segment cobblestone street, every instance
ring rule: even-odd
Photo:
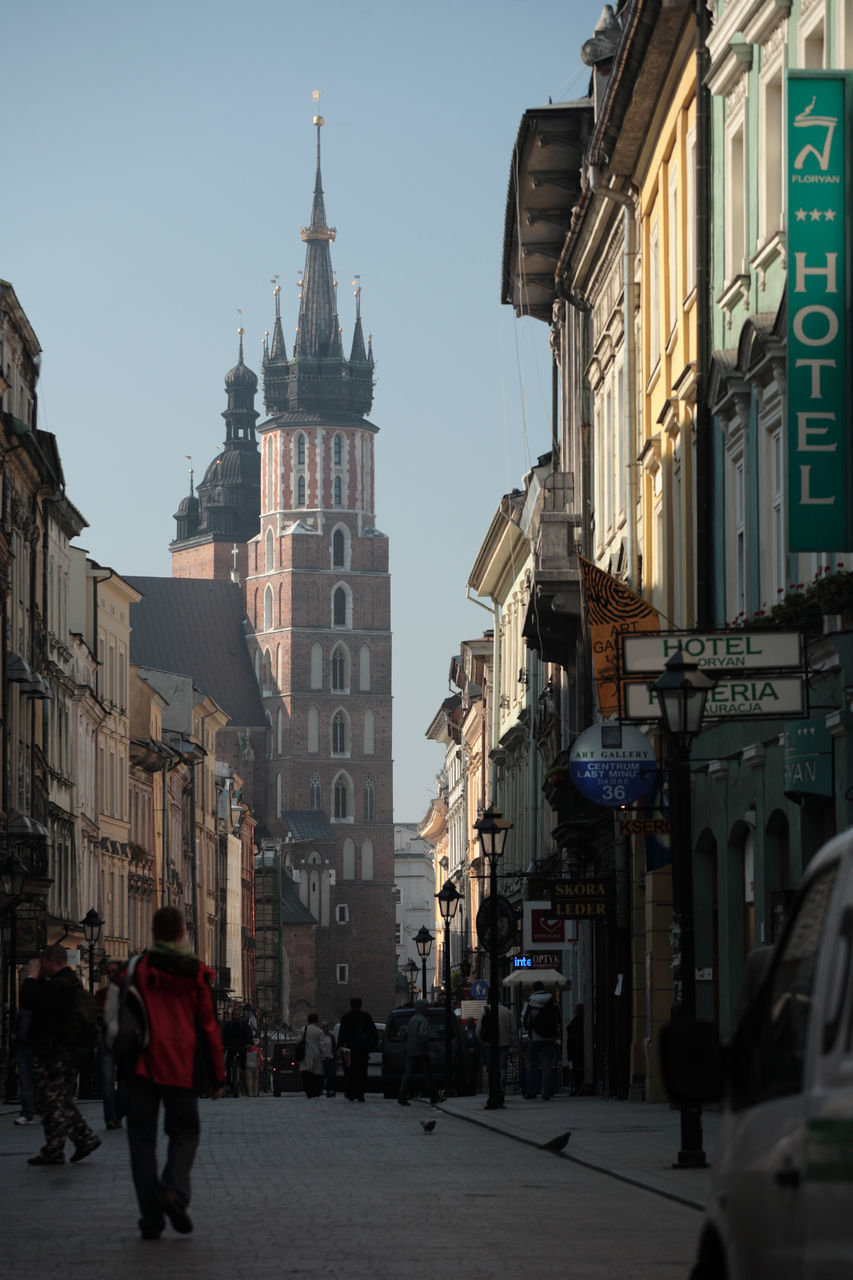
[[[124,1131],[104,1132],[99,1103],[83,1103],[81,1108],[104,1142],[85,1162],[54,1168],[29,1168],[27,1160],[41,1145],[41,1126],[15,1127],[12,1112],[0,1117],[0,1193],[4,1207],[6,1274],[29,1280],[57,1270],[65,1280],[196,1277],[328,1276],[355,1280],[412,1275],[424,1280],[465,1272],[466,1277],[516,1277],[533,1269],[537,1275],[654,1280],[687,1276],[701,1219],[696,1210],[486,1128],[416,1103],[407,1110],[373,1095],[363,1104],[291,1096],[201,1102],[203,1134],[193,1179],[193,1235],[177,1236],[168,1228],[160,1241],[140,1241]],[[555,1135],[568,1116],[564,1107],[553,1108]],[[435,1132],[425,1136],[420,1121],[435,1118]]]

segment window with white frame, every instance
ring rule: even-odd
[[[338,821],[344,821],[352,818],[352,783],[346,775],[341,774],[336,778],[333,788],[333,805],[334,819]]]
[[[345,962],[336,966],[337,983],[340,985],[346,985],[348,982],[348,966]]]
[[[668,304],[667,329],[670,334],[675,330],[678,318],[678,277],[680,225],[678,214],[678,171],[677,164],[673,163],[670,168],[668,190]]]
[[[375,784],[372,776],[368,775],[364,780],[363,793],[363,820],[366,822],[373,822],[375,818]]]
[[[341,924],[346,924],[349,920],[349,915],[348,906],[345,904],[337,904],[335,911],[335,915],[336,923]]]
[[[781,62],[761,85],[759,127],[760,131],[762,163],[759,169],[759,239],[764,242],[781,229],[783,222],[784,192],[783,156],[784,152],[783,107],[783,76]]]
[[[339,643],[332,652],[331,663],[331,687],[334,692],[349,692],[349,653],[345,645]]]
[[[696,131],[695,126],[688,131],[686,139],[685,209],[686,248],[685,253],[685,296],[690,295],[696,284],[696,244],[697,240],[696,223]]]
[[[343,711],[339,710],[333,715],[331,731],[332,755],[349,755],[349,728],[348,719]]]
[[[661,352],[660,266],[660,232],[659,221],[657,217],[652,223],[649,236],[648,284],[649,312],[649,374],[651,375],[659,364]]]
[[[304,466],[306,461],[306,437],[301,432],[297,439],[297,465]]]
[[[727,133],[726,144],[726,165],[727,187],[725,207],[725,225],[726,247],[725,251],[726,279],[730,280],[743,273],[746,245],[746,175],[745,170],[746,156],[744,115],[742,107],[735,115],[734,123]]]

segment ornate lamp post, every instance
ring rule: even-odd
[[[665,665],[664,673],[648,688],[657,695],[666,742],[671,830],[673,923],[674,950],[673,961],[673,1018],[694,1018],[696,1010],[695,995],[695,950],[692,859],[691,799],[689,761],[691,743],[701,730],[707,696],[716,683],[701,672],[696,664],[686,662],[680,646]],[[704,1151],[700,1105],[683,1103],[680,1108],[681,1145],[675,1167],[691,1168],[705,1167],[707,1163]]]
[[[94,953],[95,947],[100,938],[101,929],[104,922],[94,907],[89,909],[84,919],[81,923],[83,928],[84,936],[88,949],[89,988],[91,994],[94,990]]]
[[[423,999],[427,1000],[427,959],[430,953],[433,940],[433,936],[424,925],[421,927],[414,939],[416,944],[417,950],[422,962],[422,995]]]
[[[18,984],[17,979],[17,908],[23,893],[24,884],[29,870],[14,853],[7,858],[2,871],[2,886],[8,900],[9,920],[9,940],[7,956],[9,981],[8,1000],[8,1023],[5,1029],[5,1044],[8,1050],[5,1097],[8,1102],[17,1098],[17,1085],[14,1059],[11,1051],[12,1041],[16,1029]]]
[[[445,1095],[450,1096],[453,1091],[452,1082],[452,1017],[453,1019],[451,983],[450,926],[462,897],[452,882],[447,881],[437,895],[440,911],[444,924],[444,976],[445,998]]]
[[[408,984],[411,1001],[413,1005],[416,996],[417,988],[418,965],[414,960],[410,958],[404,967],[407,974]]]
[[[490,880],[489,919],[489,1008],[490,1012],[489,1061],[489,1090],[486,1109],[502,1108],[504,1103],[500,1080],[499,1053],[498,922],[497,864],[503,853],[507,835],[513,824],[503,819],[501,812],[492,805],[481,814],[474,827],[477,832],[483,854],[489,862]]]

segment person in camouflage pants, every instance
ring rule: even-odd
[[[74,987],[79,981],[67,965],[67,951],[56,943],[44,950],[37,974],[32,971],[21,987],[21,1008],[31,1010],[30,1038],[34,1051],[33,1063],[39,1110],[44,1128],[44,1144],[40,1153],[29,1160],[32,1165],[59,1165],[65,1163],[64,1146],[67,1137],[74,1145],[71,1162],[82,1160],[100,1145],[100,1140],[90,1128],[73,1101],[73,1087],[77,1067],[75,1050],[68,1040],[68,1024],[72,1006]]]

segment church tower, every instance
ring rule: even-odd
[[[182,500],[174,517],[177,525],[176,537],[171,545],[173,577],[227,579],[233,570],[245,571],[246,543],[257,534],[260,505],[260,461],[254,426],[259,415],[253,406],[258,387],[257,375],[244,364],[242,327],[239,331],[239,361],[225,376],[227,406],[222,415],[226,424],[226,437],[221,452],[213,459],[195,493],[190,470],[190,494]]]
[[[362,332],[360,287],[356,287],[356,318],[349,359],[344,353],[331,253],[336,230],[327,225],[321,174],[321,117],[317,117],[316,177],[310,225],[300,232],[306,247],[297,328],[290,358],[286,351],[278,285],[271,342],[263,350],[264,403],[270,417],[256,427],[261,445],[260,527],[250,544],[244,573],[247,614],[257,645],[257,670],[269,722],[268,783],[263,825],[281,840],[285,864],[301,900],[316,922],[316,1011],[331,1017],[348,1009],[351,995],[360,995],[373,1015],[383,1018],[395,999],[394,943],[390,589],[388,539],[376,526],[374,451],[378,428],[365,417],[372,405],[374,360]],[[291,1019],[302,1020],[298,975],[291,970]]]

